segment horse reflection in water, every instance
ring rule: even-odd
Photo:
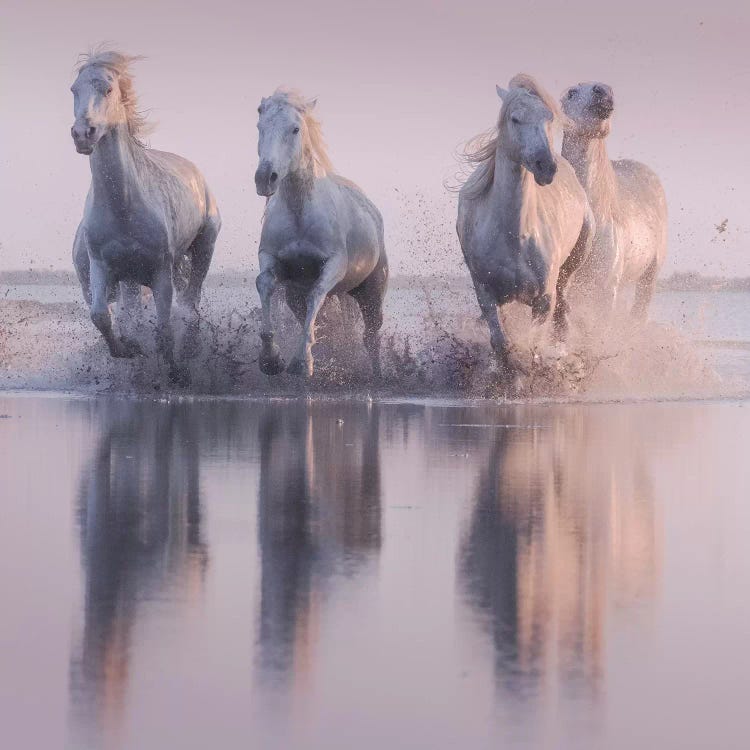
[[[566,411],[564,406],[536,425],[517,424],[495,432],[487,463],[477,482],[474,508],[459,554],[459,577],[468,600],[492,633],[496,655],[497,683],[522,699],[537,694],[556,694],[559,680],[572,696],[582,691],[597,695],[603,678],[606,615],[610,604],[629,605],[651,596],[659,567],[659,538],[646,450],[641,450],[636,424],[625,417],[618,423],[594,412]]]
[[[261,557],[261,590],[258,659],[262,679],[281,685],[304,679],[313,662],[316,631],[328,584],[334,576],[356,576],[380,552],[381,538],[379,431],[378,405],[309,403],[306,409],[269,406],[259,420],[260,470],[258,535]]]
[[[138,621],[146,615],[149,605],[167,596],[182,599],[190,606],[201,592],[208,553],[201,537],[200,462],[196,430],[191,413],[184,405],[120,401],[96,407],[95,423],[101,432],[94,456],[82,474],[79,493],[79,516],[82,558],[85,575],[85,604],[80,642],[74,651],[71,664],[71,695],[77,732],[114,737],[121,732],[127,692],[131,635]]]

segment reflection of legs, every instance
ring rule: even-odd
[[[358,287],[349,293],[358,303],[361,311],[364,324],[364,343],[370,357],[373,373],[376,377],[380,377],[381,372],[380,361],[380,337],[379,333],[383,321],[382,308],[388,280],[388,267],[384,254],[379,263],[367,279]]]
[[[159,350],[164,357],[169,367],[169,376],[172,381],[180,385],[187,385],[189,381],[188,373],[177,365],[174,355],[174,337],[171,318],[173,289],[171,267],[167,266],[158,272],[154,280],[152,288],[157,316],[157,338]]]
[[[659,266],[655,258],[645,272],[636,283],[635,296],[634,304],[632,310],[632,316],[637,320],[642,321],[646,319],[650,303],[654,292],[658,267]]]
[[[104,338],[109,348],[111,356],[121,358],[130,358],[140,353],[129,348],[127,340],[123,341],[115,337],[112,326],[112,322],[108,306],[109,291],[112,282],[108,279],[106,270],[98,260],[90,263],[90,282],[91,304],[90,313],[92,321]]]
[[[307,313],[303,333],[298,351],[288,368],[288,372],[312,376],[314,367],[312,348],[315,342],[315,326],[317,316],[327,296],[341,280],[345,277],[348,264],[348,254],[344,251],[331,258],[323,265],[318,279],[307,297]]]
[[[256,287],[260,297],[262,318],[260,335],[262,344],[259,359],[259,368],[265,375],[275,375],[284,371],[285,363],[281,357],[279,349],[274,340],[274,334],[271,322],[271,305],[272,297],[278,283],[278,264],[274,257],[265,252],[259,252],[260,272],[256,279]]]

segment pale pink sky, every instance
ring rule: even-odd
[[[670,257],[666,271],[692,268],[720,274],[750,275],[750,148],[748,141],[750,74],[750,11],[746,2],[719,0],[707,3],[635,1],[612,4],[596,0],[519,2],[511,11],[500,2],[404,0],[363,3],[337,0],[254,3],[216,0],[193,7],[185,2],[133,0],[121,3],[0,0],[0,79],[2,102],[0,113],[0,268],[70,267],[70,248],[89,182],[88,160],[75,153],[69,134],[72,119],[71,72],[78,53],[106,39],[125,51],[149,57],[137,66],[137,89],[158,124],[150,144],[188,156],[204,170],[218,198],[225,222],[215,256],[215,268],[254,268],[263,202],[254,191],[253,174],[256,164],[256,109],[259,99],[283,83],[319,97],[319,112],[336,170],[360,183],[385,214],[389,252],[396,272],[460,270],[460,254],[454,232],[455,196],[445,194],[441,183],[454,171],[453,152],[462,141],[492,124],[499,108],[493,87],[520,71],[533,73],[555,95],[580,80],[600,80],[614,86],[617,110],[610,142],[611,156],[637,158],[656,168],[666,187],[671,215]],[[718,236],[714,226],[727,218],[728,231]]]

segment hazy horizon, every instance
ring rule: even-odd
[[[456,171],[455,151],[468,138],[493,124],[499,105],[493,88],[521,70],[534,74],[555,97],[568,85],[584,80],[602,80],[615,88],[616,112],[608,148],[613,159],[625,156],[649,163],[663,179],[670,207],[670,248],[664,275],[676,270],[733,276],[748,275],[746,248],[750,231],[746,205],[750,195],[747,91],[750,75],[743,43],[750,31],[750,13],[738,2],[716,2],[707,7],[638,2],[604,9],[593,1],[570,3],[564,10],[547,1],[510,9],[479,2],[437,3],[426,0],[359,6],[339,0],[254,6],[218,0],[209,7],[191,8],[176,2],[147,3],[135,0],[125,8],[86,2],[2,2],[0,61],[4,106],[0,124],[2,151],[0,269],[69,268],[71,247],[90,179],[87,159],[75,153],[71,140],[73,67],[78,54],[103,41],[148,59],[136,64],[136,89],[157,125],[149,144],[187,156],[202,169],[217,196],[224,220],[213,269],[254,269],[264,201],[255,192],[257,103],[281,84],[319,97],[319,114],[336,171],[358,182],[384,213],[389,256],[395,273],[459,272],[461,257],[454,231],[455,197],[444,190],[443,181]],[[716,227],[727,218],[727,231],[718,234]]]

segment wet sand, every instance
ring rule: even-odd
[[[746,644],[750,623],[748,539],[750,535],[750,403],[741,401],[620,404],[469,404],[432,401],[143,399],[25,394],[0,396],[1,547],[0,598],[4,605],[0,644],[0,693],[4,736],[9,747],[152,750],[167,748],[576,748],[744,748],[750,657]]]

